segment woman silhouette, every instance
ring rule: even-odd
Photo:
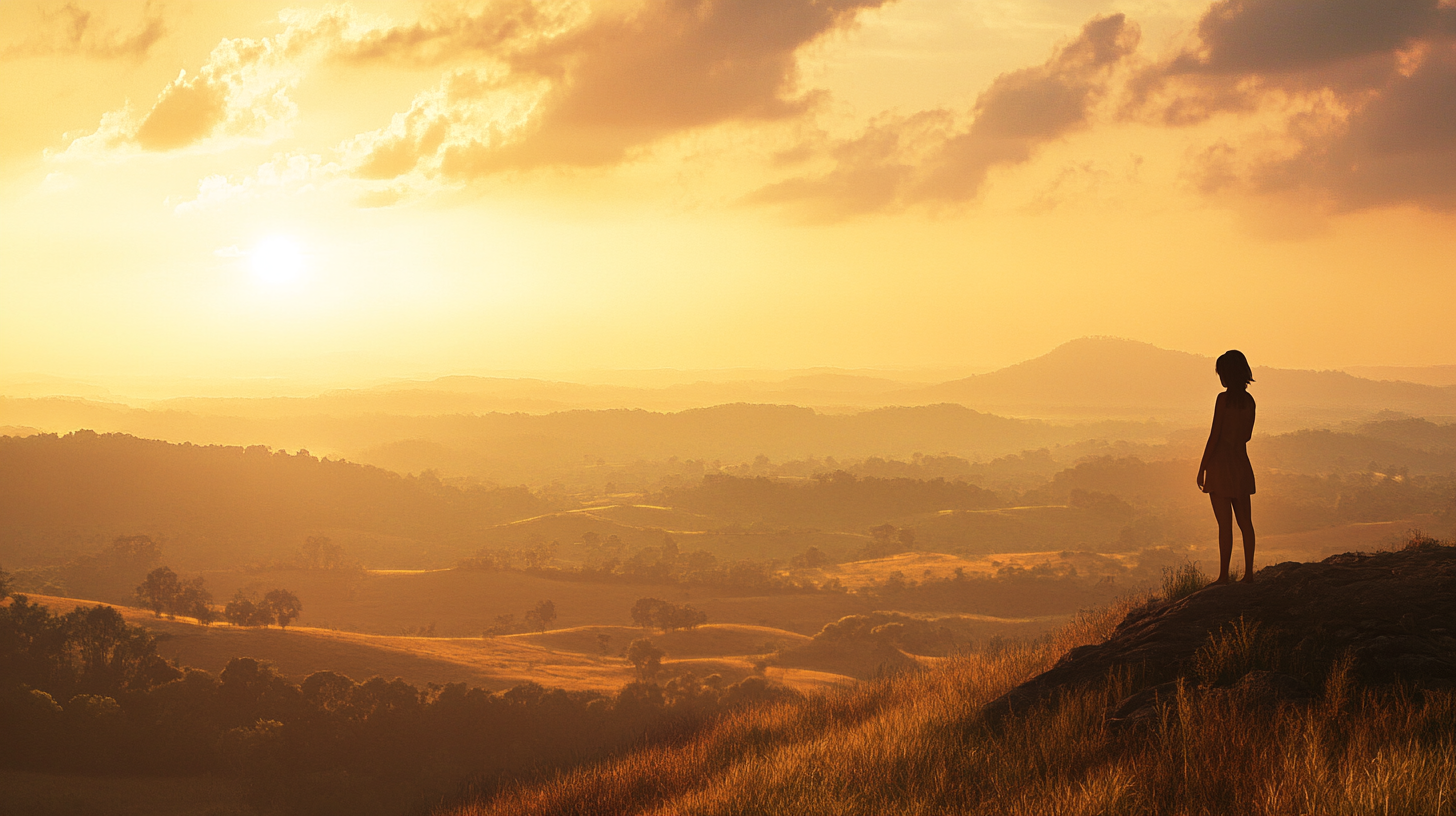
[[[1255,401],[1247,391],[1247,384],[1253,381],[1250,365],[1242,352],[1230,349],[1216,360],[1215,369],[1225,390],[1216,399],[1212,425],[1197,477],[1198,487],[1209,495],[1218,524],[1221,569],[1217,584],[1228,584],[1232,544],[1232,527],[1235,516],[1242,534],[1245,562],[1243,582],[1252,582],[1255,547],[1255,534],[1251,519],[1251,496],[1255,491],[1254,476],[1246,448],[1255,422]]]

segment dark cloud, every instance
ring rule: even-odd
[[[1195,163],[1200,190],[1242,189],[1259,193],[1303,191],[1337,209],[1406,203],[1451,210],[1456,182],[1456,7],[1441,0],[1219,0],[1202,16],[1193,47],[1145,70],[1132,85],[1127,112],[1174,125],[1198,123],[1219,112],[1256,110],[1271,98],[1306,109],[1290,118],[1283,138],[1296,144],[1293,157],[1259,149],[1259,145],[1219,143]]]
[[[471,177],[504,169],[550,165],[602,165],[621,161],[631,150],[678,131],[730,121],[771,120],[801,115],[816,97],[797,90],[797,50],[827,33],[850,24],[861,11],[882,5],[889,0],[650,0],[629,17],[603,16],[567,33],[541,41],[506,58],[516,79],[534,78],[551,84],[521,136],[503,145],[477,138],[446,146],[441,167],[449,177]]]
[[[812,217],[829,219],[923,202],[956,202],[975,197],[992,167],[1027,161],[1039,146],[1088,126],[1093,108],[1104,94],[1113,69],[1137,49],[1138,29],[1119,14],[1090,20],[1074,40],[1058,48],[1046,63],[998,76],[976,101],[968,127],[954,127],[955,116],[946,111],[923,112],[907,118],[874,123],[859,138],[834,145],[829,152],[835,166],[824,175],[796,178],[766,187],[748,198],[753,203],[798,203],[807,207]]]
[[[68,3],[58,9],[41,13],[41,28],[22,42],[0,48],[0,57],[25,57],[69,54],[101,59],[142,59],[166,33],[166,27],[160,13],[150,3],[144,8],[142,19],[133,30],[127,31],[108,26],[97,14],[74,3]]]
[[[1344,127],[1322,138],[1309,139],[1295,158],[1257,165],[1252,178],[1257,188],[1265,191],[1310,190],[1325,197],[1337,210],[1389,205],[1413,204],[1436,210],[1456,210],[1456,49],[1449,44],[1429,54],[1409,76],[1400,76],[1348,117]]]
[[[1219,0],[1204,14],[1198,26],[1199,49],[1178,55],[1166,69],[1169,73],[1262,74],[1308,71],[1374,56],[1383,57],[1438,29],[1447,13],[1438,0]]]

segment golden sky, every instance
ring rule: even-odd
[[[389,376],[472,371],[825,366],[902,368],[1006,365],[1083,335],[1116,335],[1208,355],[1239,346],[1259,365],[1452,364],[1456,273],[1456,4],[1442,0],[677,0],[283,3],[0,0],[0,372],[169,376]]]

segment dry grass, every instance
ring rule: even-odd
[[[494,624],[497,615],[512,614],[517,620],[540,600],[553,600],[558,614],[556,626],[631,625],[630,609],[639,598],[652,596],[704,610],[712,623],[769,626],[811,636],[827,622],[868,609],[863,599],[836,593],[788,594],[749,596],[718,590],[667,585],[565,581],[511,572],[469,571],[381,571],[359,576],[323,571],[281,570],[261,573],[222,571],[204,573],[208,589],[219,599],[229,599],[237,589],[249,586],[290,588],[302,600],[304,608],[299,625],[395,636],[434,624],[436,634],[452,637],[476,637]]]
[[[553,781],[448,811],[453,816],[501,814],[733,814],[760,813],[851,814],[1147,814],[1246,813],[1293,814],[1456,813],[1456,701],[1449,693],[1427,694],[1423,700],[1351,690],[1346,670],[1334,670],[1319,701],[1307,707],[1253,708],[1231,696],[1181,691],[1150,728],[1118,733],[1104,725],[1105,710],[1132,689],[1125,677],[1064,696],[1056,703],[990,726],[978,714],[980,707],[1069,648],[1105,638],[1126,607],[1080,617],[1050,641],[988,657],[972,656],[943,661],[936,669],[731,716],[684,745],[653,747],[614,761],[564,774]],[[1237,631],[1222,638],[1238,642]]]
[[[527,682],[568,689],[613,691],[636,679],[634,668],[617,654],[644,631],[627,627],[585,627],[492,638],[445,638],[371,635],[305,627],[255,629],[216,624],[206,628],[187,618],[172,620],[156,617],[148,610],[115,606],[126,620],[161,635],[157,651],[171,661],[217,673],[234,657],[247,656],[271,662],[283,675],[296,680],[320,670],[331,670],[361,681],[373,676],[398,677],[416,685],[462,682],[483,688],[502,689]],[[718,674],[733,683],[755,672],[754,660],[775,645],[807,641],[803,635],[764,627],[711,625],[669,634],[646,633],[669,653],[663,667],[670,673],[688,670],[699,676]],[[806,692],[853,682],[848,677],[812,668],[768,668],[768,678]],[[89,602],[46,596],[30,596],[60,614]],[[601,654],[598,634],[610,636],[608,655]]]

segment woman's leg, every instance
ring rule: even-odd
[[[1221,567],[1219,576],[1215,583],[1229,583],[1229,569],[1232,551],[1232,545],[1233,509],[1230,497],[1209,493],[1219,530],[1218,535]]]
[[[1245,563],[1245,569],[1242,581],[1253,581],[1255,544],[1255,533],[1251,518],[1251,498],[1248,494],[1231,498],[1232,509],[1235,516],[1242,535]],[[1231,548],[1231,534],[1230,536],[1230,550]]]

